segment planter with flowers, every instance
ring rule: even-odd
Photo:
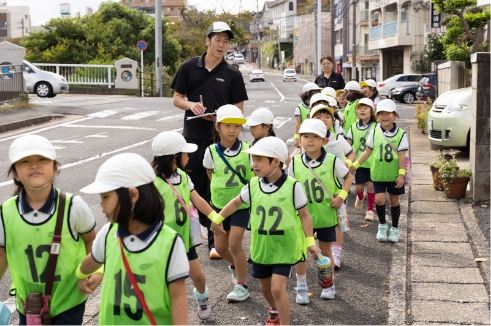
[[[435,173],[436,177],[440,178],[443,185],[443,190],[447,198],[452,199],[460,199],[464,198],[471,175],[472,177],[472,172],[467,169],[460,169],[457,164],[455,157],[447,161],[440,166],[438,172]]]
[[[437,172],[438,172],[441,166],[447,162],[443,156],[444,155],[440,155],[435,158],[435,159],[428,163],[427,164],[430,168],[430,170],[432,174],[433,185],[434,189],[439,191],[443,191],[443,184]]]

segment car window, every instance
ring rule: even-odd
[[[428,78],[429,77],[425,76],[421,78],[418,83],[423,85],[427,83],[428,79]]]
[[[411,75],[413,76],[408,76],[408,81],[412,81],[417,82],[420,80],[421,76],[417,75]]]
[[[285,73],[295,73],[295,70],[289,69],[290,70],[285,70]]]
[[[436,84],[436,74],[433,74],[429,76],[429,80],[428,82],[434,85]]]
[[[402,76],[398,78],[397,81],[398,82],[404,82],[408,81],[408,76]]]

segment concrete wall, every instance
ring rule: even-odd
[[[453,61],[449,61],[442,64],[438,65],[437,71],[438,75],[438,94],[442,94],[445,92],[459,88],[459,67],[465,66],[465,62]],[[487,83],[489,86],[489,78]],[[474,72],[474,66],[473,69]]]

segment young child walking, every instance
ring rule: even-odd
[[[374,105],[371,99],[363,98],[356,105],[356,110],[358,121],[352,124],[346,136],[348,143],[355,149],[356,159],[360,158],[366,148],[366,143],[369,133],[375,128],[377,123],[374,111]],[[363,202],[366,197],[367,199],[367,209],[365,217],[365,220],[370,221],[374,221],[374,213],[375,195],[373,185],[370,178],[370,172],[371,158],[369,158],[356,170],[355,179],[355,183],[356,185],[355,192],[357,196],[354,205],[356,210],[361,211],[363,207]],[[351,167],[351,173],[355,173],[354,167]],[[365,184],[367,190],[365,192]]]
[[[268,316],[266,325],[290,324],[290,305],[286,290],[286,284],[291,272],[291,267],[299,262],[307,259],[307,249],[316,259],[319,252],[314,240],[312,222],[307,206],[307,201],[301,185],[293,178],[285,174],[281,168],[288,157],[288,150],[286,144],[277,137],[266,137],[257,142],[255,146],[245,151],[252,155],[254,172],[258,176],[251,179],[248,185],[243,187],[239,195],[232,199],[213,220],[211,228],[219,237],[223,236],[223,231],[219,225],[226,222],[244,203],[251,204],[251,242],[250,251],[253,263],[252,268],[252,276],[258,279],[262,293],[269,305]]]
[[[317,84],[311,82],[307,82],[303,87],[302,92],[300,95],[302,102],[296,107],[295,112],[295,125],[294,144],[298,149],[299,145],[299,136],[298,131],[301,125],[305,120],[309,118],[310,108],[309,109],[310,104],[310,100],[313,95],[321,92],[321,90]]]
[[[398,116],[395,103],[387,98],[378,102],[376,118],[381,124],[371,131],[366,142],[366,148],[364,152],[360,157],[353,165],[355,169],[359,169],[367,159],[372,156],[370,168],[370,177],[374,186],[376,209],[379,220],[378,232],[376,238],[381,241],[399,242],[400,232],[398,225],[400,214],[400,195],[405,194],[404,182],[406,172],[405,168],[405,152],[409,149],[407,137],[406,133],[394,123]],[[385,216],[385,195],[386,191],[389,195],[392,224],[389,233],[387,237],[388,226]]]
[[[233,105],[224,105],[217,110],[217,120],[215,128],[219,136],[219,141],[206,149],[203,161],[203,165],[206,169],[211,182],[211,204],[216,213],[224,208],[226,204],[238,195],[242,187],[247,184],[253,174],[251,168],[249,155],[246,155],[243,151],[249,148],[248,144],[237,139],[246,121],[240,109]],[[227,301],[243,301],[250,297],[246,281],[246,257],[242,245],[243,235],[249,223],[249,204],[244,204],[224,224],[225,234],[215,237],[215,247],[221,257],[230,264],[229,269],[232,275],[232,280],[235,285],[233,291],[227,295]]]
[[[97,270],[104,264],[104,279],[100,303],[99,324],[104,325],[126,324],[179,325],[187,324],[187,303],[185,281],[190,271],[184,243],[179,234],[163,223],[163,205],[173,205],[162,202],[162,198],[154,184],[156,177],[153,168],[142,156],[131,153],[124,153],[112,157],[102,164],[98,171],[94,182],[79,191],[91,194],[100,194],[102,210],[109,222],[98,232],[91,253],[85,258],[76,271],[76,275],[79,280],[79,288],[82,293],[92,293],[85,279],[91,273]]]
[[[357,121],[356,115],[356,111],[355,106],[361,98],[365,98],[365,96],[362,92],[362,90],[359,83],[355,81],[349,81],[345,86],[345,95],[347,103],[343,112],[344,119],[345,123],[344,127],[345,131],[345,134],[347,134],[348,130],[352,124]]]
[[[344,129],[342,117],[341,113],[337,112],[337,104],[336,100],[332,97],[324,94],[316,94],[312,96],[310,105],[309,109],[312,110],[312,108],[320,104],[325,105],[331,107],[333,114],[333,120],[332,126],[329,130],[335,134],[344,135]],[[336,106],[336,108],[333,107],[333,105]]]
[[[303,187],[308,198],[307,207],[312,217],[314,230],[317,234],[320,249],[322,254],[330,258],[334,262],[331,246],[335,243],[337,235],[336,230],[338,224],[337,211],[341,206],[346,198],[352,181],[352,176],[343,162],[334,155],[327,153],[323,147],[327,142],[326,134],[328,130],[323,122],[317,119],[308,119],[299,130],[301,145],[305,150],[304,154],[294,157],[289,168],[289,175],[295,178]],[[301,262],[296,265],[297,285],[296,289],[297,293],[296,300],[297,304],[309,304],[309,298],[306,278],[307,262]],[[334,299],[335,293],[335,284],[323,290],[320,297],[324,299]],[[344,180],[344,184],[340,184],[339,180]],[[332,274],[334,279],[334,271]]]
[[[54,324],[63,324],[82,325],[87,296],[80,293],[77,289],[77,280],[74,274],[78,265],[90,251],[95,237],[95,220],[89,207],[81,197],[62,192],[54,187],[53,182],[60,165],[57,161],[54,147],[46,138],[36,135],[25,135],[14,140],[9,151],[10,167],[8,173],[13,175],[15,187],[14,196],[0,206],[0,279],[4,275],[6,268],[10,267],[10,275],[16,292],[16,306],[19,313],[19,324],[24,325],[31,319],[31,315],[26,315],[26,305],[32,303],[29,294],[51,295],[51,298],[44,297],[44,305],[37,307],[47,309]],[[47,268],[52,243],[57,243],[53,234],[58,224],[58,211],[63,212],[63,216],[60,235],[63,241],[59,246],[60,250],[54,271],[50,276]],[[103,275],[98,274],[89,276],[90,282],[99,282]],[[53,276],[52,293],[46,293],[47,282]]]
[[[273,129],[274,119],[274,115],[269,109],[265,108],[258,108],[253,112],[245,124],[245,125],[250,127],[250,132],[254,139],[246,143],[251,147],[259,140],[265,137],[271,136],[275,136],[275,133]]]

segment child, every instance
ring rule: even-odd
[[[304,154],[293,159],[288,173],[302,184],[308,198],[307,207],[312,217],[314,230],[317,234],[320,249],[322,254],[330,258],[334,262],[331,247],[335,242],[337,237],[336,230],[338,224],[337,211],[341,206],[346,198],[352,181],[352,176],[345,164],[334,155],[327,153],[323,147],[327,142],[326,133],[328,132],[326,126],[317,119],[310,119],[303,124],[299,131],[301,135],[301,145],[306,150]],[[306,280],[307,262],[301,262],[296,265],[297,281],[297,290],[296,303],[301,304],[309,304],[308,289]],[[334,299],[335,291],[334,285],[322,290],[321,299]],[[344,180],[342,186],[337,180]],[[325,193],[324,186],[330,194]],[[336,196],[332,201],[330,196]],[[315,170],[313,173],[310,169]]]
[[[318,249],[314,243],[312,221],[306,206],[307,202],[301,185],[294,179],[284,173],[281,167],[288,157],[287,145],[277,137],[266,137],[257,142],[255,146],[245,151],[253,156],[253,167],[257,177],[252,178],[248,185],[244,186],[241,191],[214,219],[211,228],[217,235],[224,231],[218,226],[245,203],[251,204],[251,242],[250,251],[253,262],[252,271],[253,277],[259,279],[261,290],[270,307],[266,325],[290,324],[290,306],[286,291],[286,284],[291,272],[291,267],[300,261],[304,261],[307,257],[306,248],[317,260]]]
[[[189,263],[190,271],[190,277],[195,287],[193,292],[197,300],[198,308],[198,317],[203,320],[208,319],[211,314],[211,306],[208,301],[209,293],[206,283],[206,279],[201,267],[196,250],[190,240],[190,222],[188,214],[191,203],[200,211],[207,216],[214,211],[206,201],[195,191],[193,183],[184,168],[189,160],[188,153],[194,153],[197,149],[197,145],[193,144],[188,144],[183,136],[177,132],[173,131],[167,131],[159,134],[154,140],[152,144],[152,149],[154,158],[151,164],[157,176],[155,185],[166,204],[164,208],[164,223],[178,233],[183,239]],[[181,201],[182,199],[187,207],[183,208]],[[174,193],[174,189],[178,193],[179,197]],[[172,187],[168,183],[172,183]]]
[[[82,293],[93,293],[88,287],[85,278],[104,264],[105,277],[101,295],[99,321],[100,325],[131,324],[187,324],[187,303],[185,281],[189,273],[189,266],[183,241],[177,233],[163,223],[163,207],[162,198],[154,184],[156,177],[153,169],[143,157],[132,153],[124,153],[112,157],[102,164],[98,171],[94,182],[79,191],[92,194],[100,194],[102,210],[109,222],[97,234],[92,251],[83,261],[76,271],[76,275],[79,279],[79,288]],[[134,284],[131,277],[137,280]]]
[[[247,121],[245,125],[250,127],[250,131],[254,139],[248,143],[251,147],[259,140],[265,137],[271,136],[275,136],[273,129],[274,119],[274,115],[269,109],[265,108],[258,108],[252,113],[250,117]]]
[[[347,103],[345,90],[343,89],[336,91],[336,99],[338,103],[338,108],[339,112],[343,114],[345,108]]]
[[[364,81],[360,82],[360,86],[362,89],[362,91],[365,96],[373,101],[373,106],[374,110],[376,110],[378,102],[381,100],[378,96],[378,92],[377,88],[378,86],[376,82],[372,79],[369,79]]]
[[[376,120],[374,112],[374,106],[372,100],[363,97],[356,105],[356,111],[358,119],[358,122],[353,123],[348,132],[347,137],[348,142],[356,151],[356,159],[358,159],[366,149],[366,141],[370,132],[376,127]],[[355,191],[356,194],[355,209],[359,211],[363,209],[363,202],[366,196],[368,205],[365,220],[370,221],[374,220],[374,211],[375,196],[372,183],[370,177],[370,168],[371,160],[370,158],[356,171],[355,178],[355,182],[356,186]],[[355,169],[351,166],[351,172],[354,173]],[[367,192],[365,192],[365,183],[367,186]]]
[[[310,98],[315,94],[319,93],[321,90],[317,84],[311,82],[307,82],[303,87],[302,93],[300,95],[301,100],[302,98],[302,103],[297,106],[295,110],[295,120],[296,118],[294,141],[294,145],[299,148],[299,136],[298,131],[301,125],[305,120],[309,118],[309,112]]]
[[[350,127],[356,120],[356,111],[355,106],[361,98],[365,98],[365,95],[360,91],[362,91],[359,83],[355,81],[349,81],[345,86],[345,91],[347,103],[343,113],[345,124],[344,128],[346,135]]]
[[[53,232],[57,223],[58,209],[64,209],[63,225],[61,231],[62,242],[56,266],[51,299],[49,299],[49,310],[53,324],[82,324],[87,296],[77,291],[77,280],[74,275],[78,265],[90,251],[95,237],[95,220],[87,204],[79,197],[66,193],[66,201],[64,207],[60,207],[61,191],[53,186],[53,181],[60,168],[54,147],[46,138],[36,135],[26,135],[13,141],[9,153],[10,168],[8,174],[12,173],[16,187],[15,194],[0,207],[0,264],[1,278],[9,266],[11,279],[16,288],[16,306],[19,313],[19,324],[23,325],[27,322],[25,304],[27,295],[34,293],[44,293],[48,275],[44,272],[47,265],[53,240]],[[89,276],[91,282],[100,282],[101,274]]]
[[[378,227],[378,232],[376,238],[381,241],[399,242],[400,232],[398,225],[400,214],[399,196],[405,194],[404,179],[406,173],[405,168],[405,151],[409,148],[406,134],[403,129],[398,128],[394,122],[398,116],[395,103],[387,98],[379,102],[376,116],[381,126],[371,131],[366,142],[366,150],[353,165],[356,170],[373,154],[374,159],[371,160],[370,171],[370,177],[374,186],[376,209],[380,223]],[[389,236],[387,237],[388,226],[385,217],[385,193],[388,192],[390,201],[392,225],[390,229]]]
[[[325,106],[330,106],[333,110],[334,114],[333,115],[335,119],[334,122],[333,127],[331,127],[330,131],[335,133],[338,134],[344,134],[342,115],[338,112],[336,112],[332,106],[332,105],[336,105],[337,106],[336,100],[330,96],[322,94],[316,94],[312,96],[310,105],[309,109],[311,110],[314,107],[320,104],[327,105]]]
[[[238,137],[243,126],[246,122],[240,109],[233,105],[224,105],[217,110],[217,120],[215,128],[219,136],[219,141],[206,149],[203,161],[203,165],[206,169],[211,182],[211,204],[214,210],[218,212],[230,201],[239,194],[241,189],[252,177],[249,155],[242,152],[250,147],[245,142],[241,142]],[[246,257],[242,245],[243,234],[249,222],[249,204],[244,204],[225,222],[224,227],[226,234],[215,237],[215,247],[221,257],[230,264],[229,269],[232,275],[232,280],[235,285],[233,291],[228,294],[227,301],[245,301],[249,295],[246,279]]]

